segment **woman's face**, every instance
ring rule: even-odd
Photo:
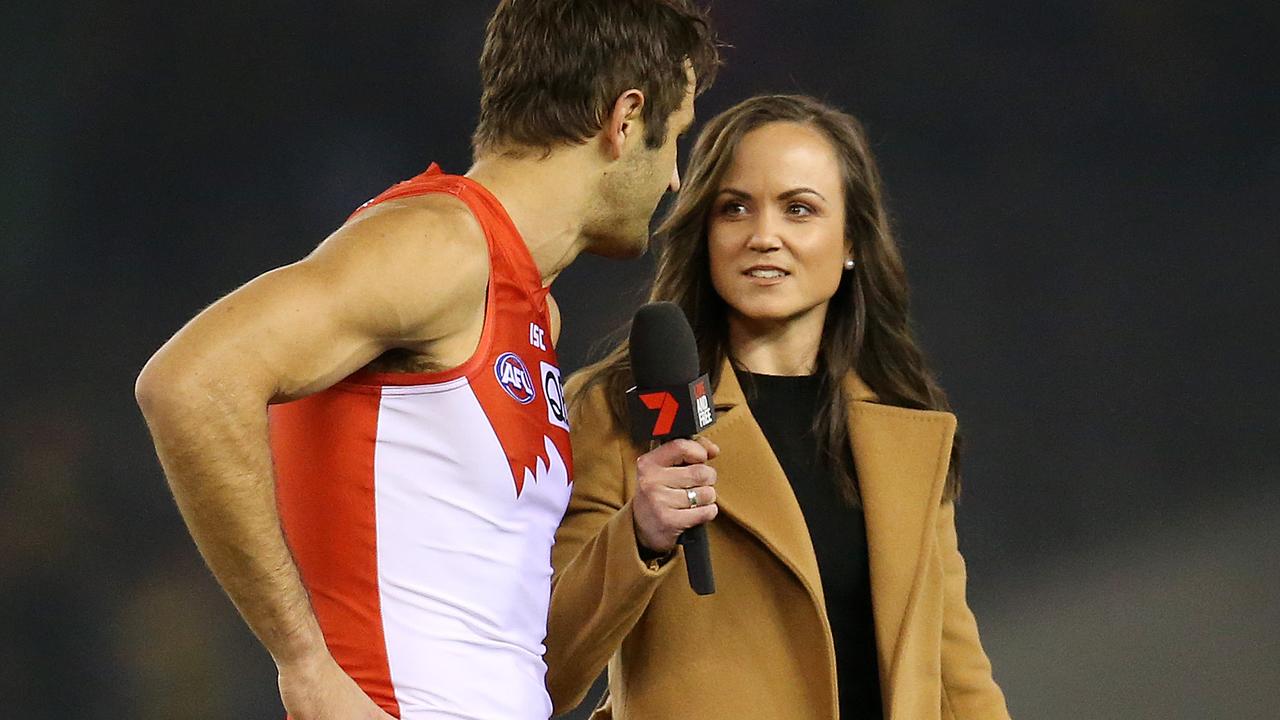
[[[844,238],[845,216],[842,176],[833,147],[819,130],[795,122],[774,122],[745,134],[719,187],[709,215],[708,232],[710,270],[714,288],[729,307],[730,323],[771,326],[807,319],[821,324],[829,301],[838,288],[848,255]]]

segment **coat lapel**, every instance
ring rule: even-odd
[[[915,589],[925,566],[923,560],[941,501],[956,421],[951,413],[916,410],[879,404],[875,395],[857,376],[851,376],[843,387],[849,409],[850,441],[857,472],[866,526],[874,620],[882,681],[892,688]],[[718,422],[702,434],[720,446],[721,455],[710,463],[718,472],[717,496],[723,515],[748,531],[790,568],[820,607],[825,607],[820,576],[808,529],[790,484],[750,410],[731,366],[724,364],[715,394]]]
[[[717,501],[723,514],[752,534],[778,557],[799,578],[816,602],[824,602],[816,558],[802,513],[789,482],[758,424],[752,416],[732,368],[725,363],[714,397],[718,415],[716,423],[701,434],[719,445],[720,455],[710,463],[718,472]]]
[[[912,599],[924,566],[922,562],[936,519],[946,476],[955,426],[955,416],[945,412],[914,410],[870,402],[875,396],[855,377],[846,382],[845,392],[850,401],[850,436],[863,505],[869,552],[873,611],[882,679],[894,687],[893,680]]]

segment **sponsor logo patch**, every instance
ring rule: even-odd
[[[540,372],[548,414],[548,422],[569,431],[568,412],[563,389],[560,372],[557,367],[545,362],[540,362]]]

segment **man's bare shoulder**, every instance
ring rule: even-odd
[[[421,251],[437,258],[447,254],[456,254],[471,258],[487,259],[486,241],[484,230],[467,205],[455,196],[441,193],[392,200],[367,208],[345,223],[334,237],[342,235],[359,238],[366,251],[373,252],[390,250],[415,254]]]
[[[478,314],[482,316],[490,262],[484,230],[465,203],[451,195],[435,194],[389,201],[367,208],[343,225],[300,264],[312,266],[317,271],[355,279],[342,287],[357,289],[363,297],[350,299],[366,313],[382,315],[382,322],[372,322],[375,327],[394,317],[395,339],[412,342],[430,340],[458,332]]]

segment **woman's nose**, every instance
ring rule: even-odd
[[[747,243],[747,247],[758,252],[770,252],[781,248],[781,239],[776,227],[767,216],[759,218],[748,230],[750,234]]]

